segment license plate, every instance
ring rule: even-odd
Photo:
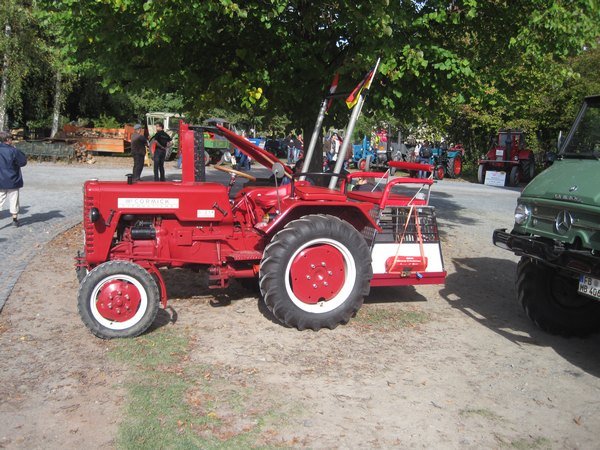
[[[597,299],[600,299],[600,280],[593,278],[587,276],[581,275],[579,280],[578,293]]]

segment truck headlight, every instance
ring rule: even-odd
[[[519,225],[521,225],[527,222],[531,215],[531,211],[526,205],[522,204],[518,204],[515,210],[514,216],[515,218],[515,223]]]

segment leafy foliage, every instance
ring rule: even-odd
[[[518,127],[540,137],[543,146],[557,128],[571,119],[571,109],[588,85],[577,81],[598,76],[578,63],[577,55],[586,49],[581,61],[593,54],[600,33],[597,1],[585,0],[558,2],[551,0],[425,0],[372,0],[365,2],[318,0],[207,0],[202,2],[115,0],[40,0],[30,5],[14,0],[7,0],[28,13],[36,27],[32,36],[43,37],[48,68],[59,66],[72,75],[73,87],[65,106],[70,114],[98,118],[102,113],[123,120],[139,117],[152,108],[185,111],[188,117],[207,118],[216,107],[254,128],[277,131],[301,128],[309,136],[321,99],[334,73],[340,73],[339,91],[350,91],[379,56],[382,63],[362,113],[374,125],[390,124],[409,133],[422,129],[436,129],[451,140],[464,142],[472,156],[481,151],[489,134],[501,127]],[[340,127],[347,122],[349,110],[338,100],[326,116],[325,127]],[[41,115],[46,104],[40,100],[31,103]],[[23,92],[24,85],[14,82],[14,92]],[[31,70],[18,71],[22,82]],[[47,98],[51,83],[43,82],[45,94]],[[29,45],[24,32],[21,47]],[[12,103],[19,107],[14,93]],[[569,106],[560,109],[561,101]]]

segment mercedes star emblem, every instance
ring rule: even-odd
[[[559,212],[555,220],[555,226],[558,233],[562,234],[566,234],[570,229],[573,223],[573,219],[571,215],[568,211],[564,211]]]

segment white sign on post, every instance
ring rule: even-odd
[[[486,171],[485,182],[483,184],[493,186],[499,186],[504,187],[506,178],[506,172],[502,171]]]

